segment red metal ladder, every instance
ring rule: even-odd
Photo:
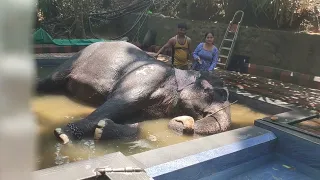
[[[237,38],[237,37],[241,22],[242,22],[244,14],[244,12],[240,10],[239,10],[235,12],[235,13],[232,20],[230,22],[226,31],[223,39],[220,45],[219,50],[219,61],[217,65],[225,69],[228,67],[228,64],[231,56],[233,52],[233,49],[235,45]],[[233,22],[235,21],[235,17],[240,13],[241,13],[241,17],[239,21],[237,23]]]

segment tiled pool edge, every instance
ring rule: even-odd
[[[264,134],[259,135],[251,138],[239,141],[226,145],[221,146],[207,151],[203,151],[195,154],[157,165],[151,167],[147,167],[145,170],[147,174],[151,177],[155,179],[179,179],[183,180],[188,179],[197,179],[205,177],[210,175],[214,172],[219,172],[251,160],[256,158],[260,156],[266,155],[270,153],[274,150],[276,138],[272,132],[265,131]],[[143,161],[144,154],[143,153],[139,155],[132,155],[135,159]],[[225,132],[224,136],[228,136],[230,134]],[[179,146],[175,149],[179,152]],[[250,130],[246,133],[250,134]],[[213,142],[208,140],[208,143]],[[191,147],[193,142],[190,142]],[[201,148],[199,145],[198,147],[200,150]],[[255,129],[258,127],[252,127]],[[212,140],[212,136],[210,139]]]
[[[122,153],[118,152],[89,160],[80,161],[46,169],[39,170],[34,172],[34,179],[38,180],[43,179],[49,180],[54,179],[89,179],[95,176],[94,169],[102,167],[123,168],[130,166],[133,167],[139,167],[145,169],[145,173],[135,174],[126,174],[127,179],[133,179],[137,176],[154,179],[198,179],[210,175],[213,170],[220,171],[227,169],[231,167],[270,153],[274,151],[275,147],[275,135],[271,132],[258,127],[252,126],[222,133],[215,135],[202,138],[157,149],[126,157]],[[146,159],[159,162],[155,165],[149,166],[145,161]],[[166,155],[159,160],[160,153],[168,153],[172,155]],[[195,147],[183,150],[179,148]],[[114,177],[116,173],[109,174]],[[172,158],[167,161],[166,158]]]

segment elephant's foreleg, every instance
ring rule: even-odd
[[[84,138],[93,138],[95,131],[98,126],[98,123],[102,120],[106,120],[110,121],[112,120],[119,124],[119,125],[126,122],[130,120],[130,114],[134,114],[140,110],[140,109],[148,106],[148,103],[144,101],[140,101],[125,99],[110,99],[98,108],[92,113],[87,117],[81,120],[71,123],[67,124],[64,128],[57,128],[55,131],[55,135],[59,137],[63,134],[67,135],[71,139],[75,139],[80,140]],[[106,139],[105,137],[101,139]]]

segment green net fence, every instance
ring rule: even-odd
[[[84,46],[89,45],[96,42],[108,41],[104,39],[53,39],[44,29],[40,28],[33,33],[33,38],[34,44],[52,44],[60,46]]]

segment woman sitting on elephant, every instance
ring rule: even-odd
[[[218,61],[218,51],[217,47],[214,46],[214,33],[208,32],[205,35],[205,41],[204,43],[202,42],[197,46],[193,53],[194,62],[192,66],[193,71],[194,70],[201,71],[211,71],[215,68]]]

